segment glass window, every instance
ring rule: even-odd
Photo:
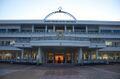
[[[10,41],[10,45],[14,45],[15,43],[14,39],[13,41]]]
[[[6,32],[6,29],[0,29],[0,32]]]
[[[120,33],[120,30],[113,30],[114,33]]]
[[[19,32],[19,30],[17,29],[8,29],[8,32]]]
[[[111,41],[107,41],[106,40],[105,45],[110,46],[112,46],[112,42]]]
[[[101,30],[102,33],[111,33],[113,31],[111,30]]]

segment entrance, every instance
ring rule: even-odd
[[[70,47],[72,48],[64,47],[50,47],[48,48],[43,48],[44,55],[43,53],[45,63],[47,63],[51,64],[49,63],[54,64],[68,64],[77,63],[78,55],[78,53],[77,48],[74,48]]]
[[[55,58],[55,63],[60,64],[62,64],[64,60],[64,56],[62,55],[56,55]]]

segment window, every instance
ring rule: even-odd
[[[0,29],[0,32],[6,32],[6,29]]]
[[[120,33],[120,30],[113,30],[114,33]]]
[[[19,32],[19,30],[17,29],[8,29],[8,32]]]
[[[111,30],[101,30],[102,33],[111,33],[113,31]]]
[[[10,45],[14,45],[15,43],[14,39],[13,41],[10,41]]]
[[[112,46],[112,42],[110,41],[106,41],[105,44],[107,46]]]
[[[1,40],[0,42],[0,46],[5,46],[14,45],[15,43],[14,39],[13,41],[11,41],[7,40],[9,41],[5,41]]]

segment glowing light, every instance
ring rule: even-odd
[[[108,55],[106,54],[104,54],[103,57],[103,59],[108,59]]]
[[[59,56],[55,56],[55,60],[58,61],[60,59],[62,62],[63,60],[63,56],[61,55]]]
[[[10,57],[11,55],[12,54],[9,53],[5,54],[5,56]]]

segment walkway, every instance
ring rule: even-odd
[[[88,66],[66,66],[68,65],[64,66],[42,66],[28,65],[24,65],[8,64],[0,64],[0,79],[120,79],[120,64],[112,65],[104,65]]]

